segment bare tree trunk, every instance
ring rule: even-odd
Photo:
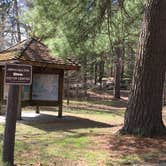
[[[16,19],[15,17],[16,21],[17,31],[17,42],[21,41],[21,34],[20,27],[19,18],[18,9],[18,5],[17,0],[14,0],[14,11]]]
[[[5,22],[5,18],[3,15],[1,18],[0,31],[0,45],[1,43],[0,51],[1,51],[5,48],[4,39],[5,41],[4,31],[5,25],[4,27]]]
[[[83,84],[85,99],[87,96],[87,59],[86,55],[84,55],[83,60]]]
[[[123,134],[124,133],[139,135],[151,137],[157,135],[166,134],[166,130],[163,123],[162,118],[162,99],[164,80],[165,76],[166,56],[166,44],[165,46],[166,40],[166,0],[149,0],[147,6],[145,14],[142,28],[142,32],[140,38],[139,55],[137,58],[134,75],[131,93],[127,109],[125,116],[125,121],[123,129],[121,130]]]
[[[102,89],[102,80],[104,76],[104,64],[105,64],[104,60],[101,60],[99,66],[99,77],[100,89]]]
[[[3,6],[8,6],[3,8],[2,6],[1,10],[2,10],[0,14],[1,15],[0,26],[0,42],[1,48],[0,46],[0,51],[4,49],[5,49],[5,36],[4,32],[5,30],[5,26],[6,20],[9,14],[10,7],[10,3],[12,2],[6,2],[7,4]]]
[[[118,98],[120,98],[120,88],[121,74],[121,51],[119,47],[117,47],[115,51],[116,53],[115,68],[115,77],[114,75],[115,79],[114,92],[114,98],[120,99]]]
[[[125,47],[123,43],[123,45],[121,57],[121,79],[124,78],[125,66],[125,48],[123,47]]]
[[[111,58],[110,63],[111,63],[110,72],[110,76],[113,77],[114,75],[114,68],[113,64],[114,66],[113,61]]]
[[[97,83],[97,75],[98,71],[97,73],[98,66],[96,62],[95,65],[95,72],[94,73],[95,77],[94,75],[95,79],[95,86]]]

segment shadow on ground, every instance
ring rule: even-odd
[[[27,114],[22,116],[22,120],[19,123],[32,126],[46,131],[67,130],[78,129],[95,128],[109,128],[114,127],[117,125],[112,125],[105,123],[94,121],[89,119],[81,118],[73,116],[65,116],[62,118],[58,118],[58,117],[54,115],[44,114],[46,113],[36,114],[31,116],[26,113]]]

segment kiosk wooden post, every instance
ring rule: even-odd
[[[4,89],[3,84],[4,83],[3,76],[3,72],[1,68],[0,71],[0,114],[4,113],[3,112],[2,108],[3,102],[3,87]]]
[[[40,114],[40,110],[39,106],[36,106],[36,114]]]
[[[67,92],[67,105],[69,105],[70,99],[69,100],[70,96],[69,98],[70,94],[70,85],[69,87],[70,82],[69,75],[69,71],[67,71],[67,86],[66,84],[67,88],[66,86]]]
[[[59,98],[58,96],[59,100],[59,104],[58,117],[61,118],[62,118],[62,114],[63,104],[63,90],[64,76],[64,71],[61,71],[59,79]]]

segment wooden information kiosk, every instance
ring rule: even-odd
[[[77,63],[71,59],[64,60],[58,57],[53,58],[50,54],[49,49],[43,44],[35,39],[31,38],[21,42],[14,46],[0,53],[0,114],[5,113],[8,94],[9,85],[4,83],[5,72],[5,64],[22,64],[32,66],[32,85],[20,85],[20,107],[18,115],[18,119],[22,118],[21,117],[21,108],[27,106],[36,106],[37,108],[40,106],[59,106],[58,113],[58,117],[62,117],[62,108],[63,94],[63,90],[64,70],[79,70],[80,67],[78,63]]]

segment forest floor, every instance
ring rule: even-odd
[[[85,101],[72,100],[68,106],[64,100],[64,115],[62,119],[56,118],[57,112],[52,108],[43,107],[41,110],[40,115],[34,113],[33,108],[24,109],[23,114],[23,120],[17,123],[15,154],[15,162],[17,166],[91,166],[95,166],[142,165],[148,166],[166,165],[166,137],[162,138],[145,138],[130,136],[126,135],[126,136],[119,135],[118,131],[123,125],[125,108],[127,100],[125,93],[121,100],[114,100],[111,94],[106,92],[91,92],[92,97]],[[2,143],[4,124],[0,123],[0,147],[2,147]],[[164,108],[163,117],[166,125],[166,108]],[[0,148],[0,155],[2,155],[2,148]]]

